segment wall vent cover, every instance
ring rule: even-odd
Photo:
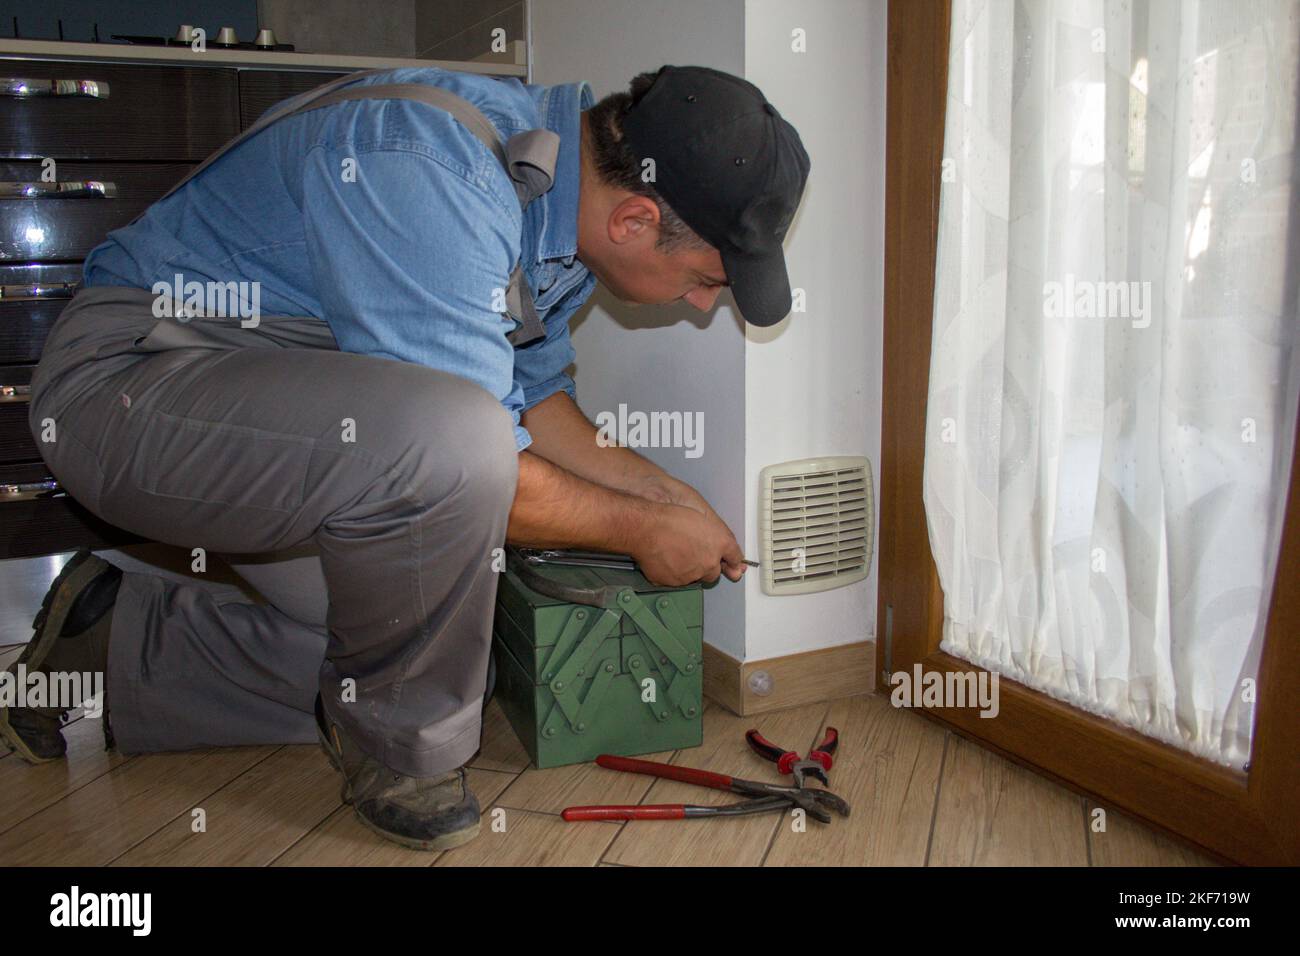
[[[764,593],[773,595],[804,594],[841,587],[865,579],[870,568],[873,547],[874,503],[870,466],[866,458],[841,456],[799,460],[765,467],[760,474],[761,583]]]

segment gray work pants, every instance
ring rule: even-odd
[[[57,320],[33,379],[30,424],[52,473],[77,500],[104,520],[152,540],[231,556],[273,604],[257,604],[227,592],[147,574],[126,573],[113,612],[107,680],[108,708],[118,745],[126,752],[314,740],[314,695],[364,750],[398,773],[433,776],[463,764],[477,750],[496,581],[492,551],[502,545],[518,473],[511,419],[490,393],[463,378],[418,365],[339,351],[326,325],[316,318],[262,316],[257,327],[244,328],[238,318],[155,318],[149,291],[95,286],[81,291]],[[278,562],[273,556],[298,549],[309,556]]]

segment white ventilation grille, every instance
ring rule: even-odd
[[[874,502],[869,462],[863,457],[829,457],[795,461],[766,467],[761,471],[760,515],[762,590],[771,595],[802,594],[832,589],[863,580],[870,566],[873,546]]]

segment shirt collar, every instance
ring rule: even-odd
[[[580,176],[581,111],[594,105],[594,96],[588,82],[534,88],[544,125],[560,137],[553,187],[529,205],[527,213],[537,216],[538,227],[535,257],[537,264],[549,259],[562,259],[565,265],[571,265],[577,254],[577,228]]]

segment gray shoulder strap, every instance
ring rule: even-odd
[[[365,71],[346,75],[286,101],[262,116],[251,126],[204,160],[163,196],[169,196],[220,157],[279,119],[343,102],[368,99],[407,99],[425,103],[448,112],[483,143],[496,157],[510,177],[522,207],[552,187],[559,146],[559,136],[548,129],[527,130],[513,136],[503,145],[495,127],[480,110],[463,98],[440,87],[415,83],[383,84],[351,86],[360,78],[385,71]],[[522,324],[507,337],[513,345],[520,346],[545,336],[545,328],[538,315],[521,266],[516,266],[510,277],[506,295],[507,309]]]
[[[551,188],[558,154],[559,136],[548,129],[526,130],[510,138],[503,146],[495,126],[472,104],[463,98],[443,88],[422,84],[405,83],[352,87],[331,91],[311,102],[303,104],[292,110],[290,115],[353,100],[403,98],[425,103],[449,113],[479,139],[497,158],[511,179],[520,203],[524,205]]]
[[[559,136],[547,129],[526,130],[512,137],[503,145],[496,129],[483,113],[465,99],[445,89],[425,84],[411,83],[352,86],[358,79],[381,71],[365,71],[346,75],[286,101],[262,116],[251,126],[208,157],[168,191],[163,198],[170,195],[219,158],[279,119],[343,102],[370,99],[407,99],[425,103],[448,112],[480,140],[497,158],[510,177],[522,206],[551,188],[558,154]]]

